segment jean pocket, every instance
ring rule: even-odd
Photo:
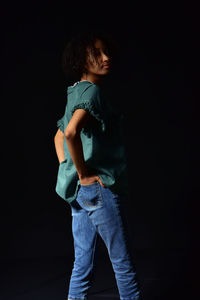
[[[103,200],[101,191],[101,187],[99,183],[98,182],[94,182],[94,183],[87,185],[81,185],[77,196],[77,201],[81,207],[88,211],[93,211],[103,206]]]

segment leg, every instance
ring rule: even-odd
[[[94,265],[94,257],[96,245],[97,235],[96,229],[89,218],[86,211],[80,207],[72,207],[72,230],[74,242],[74,251],[75,259],[71,277],[69,287],[68,295],[68,299],[85,299],[89,288],[91,286],[92,272]]]
[[[108,250],[109,255],[115,274],[117,284],[121,300],[134,300],[139,299],[140,292],[139,288],[139,284],[136,273],[135,266],[131,260],[130,254],[127,242],[126,234],[124,224],[122,218],[120,206],[120,197],[114,194],[108,189],[103,189],[102,191],[104,198],[105,206],[105,210],[109,212],[111,218],[108,218],[106,223],[98,225],[98,230],[100,235],[104,241],[106,246]]]
[[[136,276],[136,272],[129,253],[127,243],[124,227],[122,220],[120,206],[120,197],[114,194],[107,188],[101,187],[99,183],[97,183],[90,186],[81,188],[79,196],[77,200],[82,207],[88,212],[88,215],[94,225],[97,229],[104,242],[105,242],[114,271],[121,300],[138,300],[140,294],[139,283]]]

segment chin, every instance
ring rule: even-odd
[[[111,72],[110,71],[108,68],[108,70],[104,70],[103,73],[105,75]]]

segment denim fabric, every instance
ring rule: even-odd
[[[104,188],[97,182],[90,185],[81,185],[76,199],[71,203],[72,215],[72,230],[74,242],[74,247],[75,259],[70,281],[68,295],[68,299],[76,300],[87,299],[88,290],[91,286],[93,271],[95,262],[95,258],[97,237],[100,236],[106,245],[115,275],[117,285],[121,300],[138,300],[140,293],[139,283],[136,276],[135,266],[131,259],[121,211],[121,197],[115,194],[108,188]]]

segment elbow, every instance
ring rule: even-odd
[[[69,128],[67,127],[64,134],[65,134],[65,137],[67,141],[68,141],[75,139],[78,135],[79,137],[80,132],[78,131],[74,128],[72,129],[73,128]]]
[[[56,134],[54,136],[54,144],[55,144],[60,141],[63,141],[64,135],[62,131],[58,130]]]

